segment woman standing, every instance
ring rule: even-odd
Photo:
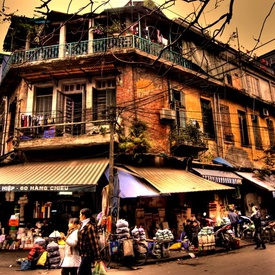
[[[67,236],[62,238],[66,241],[64,252],[64,258],[61,265],[62,269],[61,271],[61,275],[77,275],[78,268],[80,264],[81,260],[77,247],[78,239],[79,219],[77,218],[72,218],[70,219],[69,219]]]

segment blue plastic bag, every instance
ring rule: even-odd
[[[27,270],[31,269],[31,261],[30,261],[26,259],[22,261],[20,266],[20,270]]]

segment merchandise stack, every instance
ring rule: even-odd
[[[204,250],[202,251],[209,250],[215,250],[215,237],[213,227],[207,226],[205,227],[203,227],[198,234],[199,250]]]
[[[59,245],[55,242],[53,241],[49,243],[46,248],[48,257],[48,268],[51,269],[55,269],[60,268],[60,264],[61,258],[59,250]]]
[[[153,239],[155,243],[154,242],[154,247],[152,253],[152,254],[158,258],[165,258],[170,256],[169,249],[170,243],[174,238],[173,234],[172,233],[169,229],[165,229],[161,230],[159,228],[156,233],[154,238]]]
[[[130,233],[129,224],[126,220],[122,219],[119,219],[116,224],[116,229],[117,239],[122,241],[129,238],[130,237]]]

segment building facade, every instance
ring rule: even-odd
[[[215,41],[195,27],[179,20],[170,20],[161,13],[157,13],[142,5],[126,6],[121,8],[106,10],[99,14],[74,15],[50,12],[45,20],[27,20],[30,32],[20,30],[21,37],[16,40],[11,31],[7,34],[5,42],[6,49],[13,49],[0,86],[0,103],[1,163],[8,174],[0,184],[6,188],[16,185],[31,191],[29,182],[33,182],[32,188],[38,185],[47,192],[50,185],[67,185],[67,189],[79,188],[87,191],[88,185],[102,186],[93,194],[93,207],[98,210],[101,202],[100,195],[110,176],[103,177],[107,164],[102,159],[114,161],[116,167],[137,175],[154,186],[139,196],[139,223],[144,224],[155,217],[167,207],[177,213],[174,226],[178,229],[186,217],[207,211],[215,218],[221,218],[229,204],[235,204],[248,214],[253,204],[260,204],[268,211],[266,204],[273,204],[272,188],[268,189],[265,181],[270,178],[274,139],[274,104],[275,80],[272,66],[233,49],[222,43]],[[84,172],[99,176],[79,181],[66,179],[64,170],[55,170],[47,163],[70,161],[64,165],[68,168],[74,166],[73,172],[79,180]],[[32,172],[17,181],[11,175],[10,164],[22,164]],[[268,172],[258,177],[269,197],[265,200],[256,193],[259,185],[249,178],[254,170]],[[94,164],[93,170],[81,170],[80,158]],[[136,127],[141,120],[146,130],[141,136]],[[120,208],[135,211],[134,205],[127,209],[128,200]],[[19,18],[14,18],[10,27],[17,27]],[[256,191],[250,192],[249,183],[256,184]],[[36,177],[34,171],[41,171],[44,167],[46,172]],[[158,209],[156,213],[145,212],[153,206]],[[248,188],[242,189],[241,182],[248,181]],[[153,196],[148,202],[143,198],[149,193]],[[153,169],[162,167],[161,175]],[[33,166],[42,162],[48,166]],[[159,194],[167,198],[160,201]],[[166,218],[162,216],[158,222],[163,222]],[[138,197],[133,194],[124,198]],[[114,146],[111,152],[110,139]],[[164,182],[157,182],[162,176]],[[239,176],[235,171],[244,172]],[[217,159],[223,161],[214,164]]]

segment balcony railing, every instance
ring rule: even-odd
[[[164,46],[160,44],[154,43],[146,39],[133,35],[128,36],[110,37],[97,39],[86,41],[74,42],[61,45],[43,46],[43,47],[13,52],[9,60],[9,64],[22,64],[26,62],[30,62],[71,57],[79,55],[85,55],[95,53],[103,53],[112,49],[121,50],[129,48],[135,48],[157,57],[161,54],[161,58],[162,58],[175,64],[195,71],[199,69],[191,62],[183,57],[182,54],[172,51],[167,47],[164,51]]]

